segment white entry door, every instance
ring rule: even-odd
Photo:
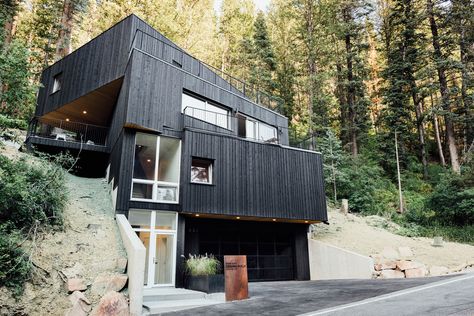
[[[129,215],[129,221],[134,230],[145,246],[146,250],[145,275],[144,282],[146,287],[163,286],[175,286],[176,248],[177,213],[173,212],[162,211],[130,210]]]

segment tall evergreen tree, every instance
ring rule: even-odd
[[[274,93],[276,86],[274,79],[274,74],[276,70],[276,60],[273,48],[268,34],[265,17],[263,13],[259,12],[255,20],[251,50],[251,54],[252,58],[250,60],[251,65],[250,76],[250,83],[259,90],[263,91],[264,94],[257,95],[257,99],[266,98]]]

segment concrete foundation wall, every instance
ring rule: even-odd
[[[127,253],[128,261],[127,269],[128,281],[128,290],[130,302],[130,316],[140,316],[142,313],[144,278],[146,251],[145,247],[133,230],[125,216],[121,214],[116,214],[116,220],[119,228],[123,243]]]
[[[350,251],[346,250],[312,239],[308,236],[308,244],[310,267],[311,280],[340,279],[370,279],[374,270],[373,265],[374,267],[373,259]]]

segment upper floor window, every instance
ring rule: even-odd
[[[278,142],[277,129],[274,127],[264,123],[239,114],[238,116],[238,136],[244,138],[253,139],[265,142],[276,143]]]
[[[229,129],[230,111],[201,99],[192,96],[184,93],[182,95],[182,113],[204,121],[208,123],[216,125],[223,128]]]
[[[60,74],[55,75],[53,79],[53,85],[51,93],[54,93],[60,90],[61,90],[62,80],[62,73],[58,73]]]
[[[196,183],[212,184],[212,161],[207,159],[193,158],[192,157],[191,172],[191,182]]]
[[[148,200],[165,203],[177,203],[179,192],[180,150],[180,140],[167,137],[159,137],[151,134],[137,133],[135,145],[135,155],[132,185],[132,193],[131,198],[135,200]]]

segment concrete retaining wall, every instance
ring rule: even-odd
[[[142,314],[143,295],[146,249],[130,225],[126,217],[121,214],[116,214],[116,220],[119,228],[123,243],[127,253],[128,261],[127,269],[128,281],[128,291],[130,302],[130,316],[138,316]]]
[[[372,258],[368,257],[340,248],[315,240],[308,238],[308,245],[310,264],[310,268],[311,280],[340,279],[370,279],[374,270],[374,263]]]

